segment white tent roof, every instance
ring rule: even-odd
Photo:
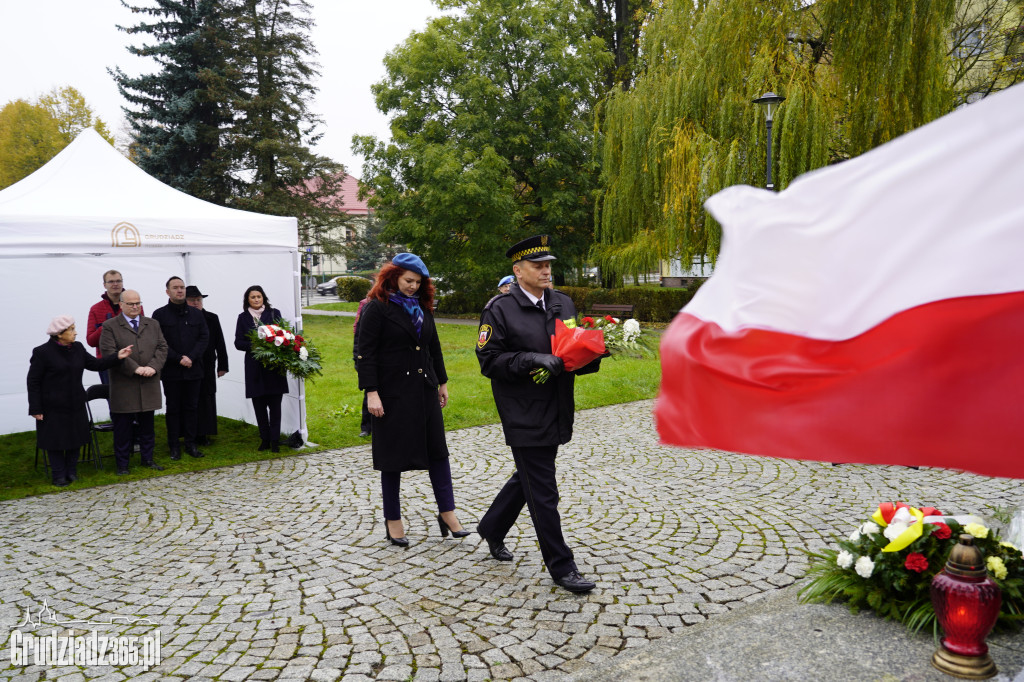
[[[125,287],[139,291],[147,315],[168,302],[164,284],[170,276],[180,276],[209,296],[203,305],[220,317],[228,348],[230,372],[218,381],[217,410],[223,416],[254,422],[250,402],[244,398],[243,355],[233,347],[235,324],[242,307],[243,293],[249,285],[262,284],[272,304],[285,319],[301,327],[297,222],[294,217],[277,217],[225,208],[191,197],[154,179],[116,151],[93,130],[87,130],[40,170],[0,192],[0,291],[4,292],[15,330],[5,342],[5,352],[10,361],[0,365],[0,434],[31,430],[35,422],[27,413],[26,378],[32,348],[45,342],[47,324],[56,315],[69,314],[75,318],[79,341],[86,345],[88,311],[103,295],[103,272],[112,269],[122,272]],[[285,433],[298,429],[305,433],[303,383],[289,378],[290,392],[283,405]],[[99,383],[96,373],[86,372],[83,378],[85,384]]]
[[[249,248],[297,248],[297,224],[295,218],[271,216],[227,208],[206,202],[174,189],[153,178],[119,153],[91,128],[84,131],[51,161],[31,175],[0,192],[0,254],[47,252],[47,246],[58,246],[61,253],[93,252],[121,246],[197,251],[210,247],[238,246],[240,242],[239,226],[244,224],[244,243]]]

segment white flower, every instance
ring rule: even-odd
[[[899,537],[903,532],[907,530],[908,526],[902,523],[893,523],[888,526],[883,533],[884,536],[891,541]]]
[[[873,522],[870,521],[863,524],[861,528],[861,533],[868,535],[872,535],[877,534],[880,530],[879,526]]]
[[[272,334],[269,329],[265,326],[259,326],[257,332],[258,338],[263,339]]]
[[[641,335],[641,331],[640,324],[634,319],[627,319],[623,325],[623,340],[628,343],[632,342]]]
[[[861,533],[859,529],[855,529],[849,537],[849,541],[855,543],[859,541],[861,537]]]
[[[280,346],[284,343],[284,339],[285,340],[283,336],[275,336],[273,340],[276,346]]]
[[[874,562],[867,556],[862,556],[855,562],[855,570],[857,574],[863,578],[869,578],[872,574],[874,566]]]
[[[847,551],[844,550],[839,552],[836,563],[840,568],[847,569],[853,564],[854,560],[854,555]]]
[[[307,360],[308,356],[308,352],[306,347],[302,346],[299,351],[299,355],[300,359],[304,361]]]

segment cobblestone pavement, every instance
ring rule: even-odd
[[[576,597],[554,586],[544,571],[526,514],[508,540],[515,562],[493,562],[476,534],[460,541],[440,538],[426,472],[405,475],[402,500],[412,546],[405,550],[385,544],[377,474],[371,470],[368,446],[0,503],[0,629],[14,628],[45,601],[59,620],[111,621],[114,616],[149,619],[161,633],[162,661],[157,667],[11,667],[9,642],[0,651],[0,679],[439,680],[528,679],[557,681],[626,650],[675,633],[790,584],[806,572],[805,548],[815,549],[864,518],[880,500],[904,499],[954,512],[980,512],[1021,503],[1020,482],[938,470],[799,462],[659,447],[647,401],[579,413],[574,441],[559,454],[562,521],[583,573],[599,582],[594,592]],[[496,425],[448,433],[460,518],[471,528],[511,471],[511,458]],[[154,626],[118,624],[106,627],[105,634],[151,634]]]

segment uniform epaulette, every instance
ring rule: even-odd
[[[508,293],[499,293],[491,298],[484,306],[483,311],[488,310],[494,301],[500,298],[511,295]]]

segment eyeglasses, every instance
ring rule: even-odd
[[[121,304],[122,306],[131,307],[139,306],[141,305],[141,301],[137,302],[130,302],[124,301],[122,300]]]
[[[108,280],[104,283],[109,284],[122,284],[124,280],[120,279],[116,279],[118,280]]]

